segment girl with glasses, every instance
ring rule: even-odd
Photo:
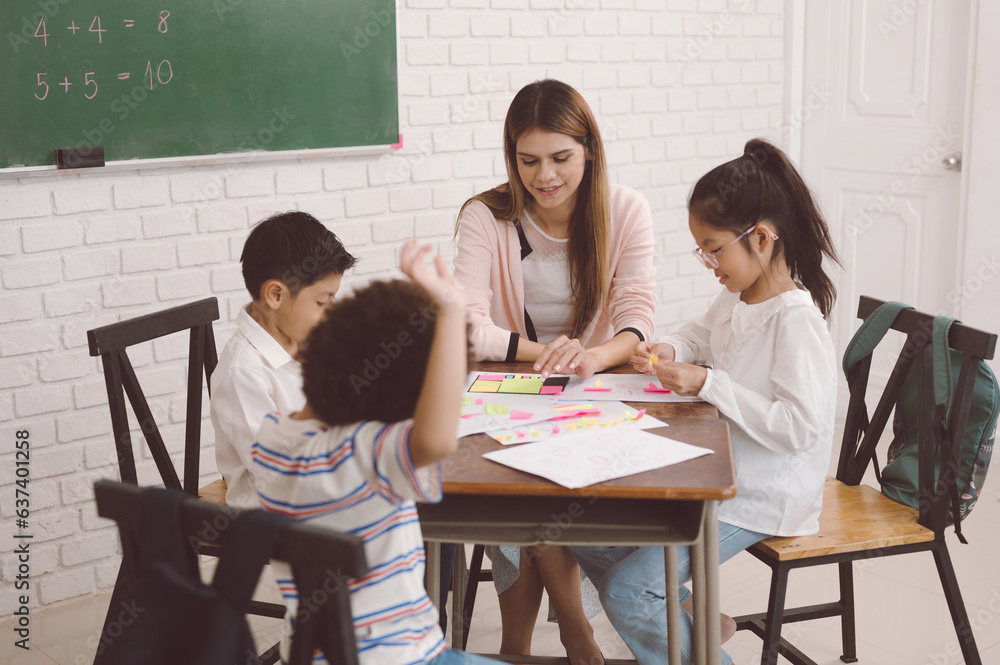
[[[729,425],[737,480],[737,497],[719,505],[719,562],[770,536],[795,536],[816,533],[832,446],[837,384],[837,364],[826,320],[835,300],[835,287],[822,265],[824,256],[837,263],[829,231],[805,183],[782,151],[764,140],[749,140],[742,156],[710,171],[697,182],[689,199],[689,228],[696,242],[695,258],[715,275],[724,289],[703,316],[654,344],[638,342],[631,361],[637,370],[657,377],[663,386],[683,395],[696,395],[716,406]],[[601,602],[614,625],[641,665],[666,663],[665,577],[661,547],[579,547],[571,550],[600,592]],[[682,611],[681,638],[685,664],[692,661],[691,615]],[[680,580],[691,579],[687,548],[678,549]],[[736,630],[730,618],[724,616],[723,642]],[[689,610],[690,592],[681,586],[681,603]],[[732,662],[724,651],[722,665]]]

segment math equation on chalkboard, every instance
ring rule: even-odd
[[[149,58],[144,61],[123,63],[120,71],[86,71],[92,59],[86,59],[73,71],[58,71],[44,66],[44,52],[49,49],[60,51],[76,45],[77,40],[90,40],[90,48],[113,48],[117,35],[136,31],[140,33],[143,40],[155,40],[157,35],[165,35],[169,32],[171,12],[165,9],[155,13],[141,11],[129,18],[110,18],[94,15],[87,26],[86,19],[78,24],[75,18],[40,15],[32,33],[30,23],[22,25],[21,34],[9,33],[8,38],[15,50],[33,43],[36,55],[38,44],[42,46],[42,57],[36,56],[40,71],[35,72],[34,86],[31,93],[37,101],[57,100],[61,95],[78,94],[89,100],[97,98],[112,81],[137,81],[130,94],[120,96],[123,103],[143,101],[139,97],[159,86],[167,86],[174,78],[174,69],[169,59]]]

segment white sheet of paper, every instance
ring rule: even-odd
[[[649,388],[651,382],[655,388],[662,388],[657,378],[635,373],[637,374],[598,374],[586,379],[572,378],[559,399],[568,399],[602,401],[663,402],[701,402],[701,398],[680,396],[675,393],[645,392],[644,388]],[[587,388],[595,388],[597,380],[601,382],[601,388],[611,388],[607,391],[587,390]]]
[[[484,457],[513,468],[543,477],[570,489],[575,489],[626,476],[687,461],[714,452],[708,449],[691,445],[634,428],[619,428],[570,435],[485,453]]]
[[[587,400],[571,401],[564,400],[557,403],[553,408],[560,410],[567,406],[574,405],[586,406],[591,404],[595,409],[600,409],[600,413],[553,420],[507,425],[500,429],[485,430],[487,434],[503,445],[512,445],[545,440],[558,436],[567,436],[585,431],[591,432],[621,427],[634,427],[640,429],[650,429],[668,425],[651,416],[645,414],[636,420],[632,420],[638,413],[637,409],[631,408],[620,402],[591,401]],[[570,409],[565,412],[569,413],[577,409]]]

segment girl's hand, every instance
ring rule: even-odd
[[[636,371],[649,375],[655,374],[656,370],[660,363],[672,362],[674,358],[674,350],[671,345],[664,343],[651,344],[648,342],[639,342],[634,349],[633,354],[629,361]],[[657,364],[650,365],[649,358],[651,354],[657,355]]]
[[[588,378],[599,370],[598,361],[592,352],[584,348],[578,339],[571,339],[563,335],[546,345],[534,363],[534,370],[546,378],[552,373],[569,374],[576,374],[582,378]]]
[[[656,366],[656,374],[664,388],[667,388],[682,396],[697,396],[704,385],[708,370],[698,365],[661,360]]]
[[[430,270],[424,262],[428,254],[433,248],[431,244],[418,247],[418,239],[410,239],[402,248],[400,260],[400,268],[407,276],[427,290],[434,299],[441,305],[447,308],[465,308],[464,292],[447,265],[443,257],[439,255],[435,256],[434,260],[436,271]]]

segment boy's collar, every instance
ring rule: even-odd
[[[251,303],[240,309],[237,319],[237,327],[245,335],[248,340],[258,351],[272,368],[277,369],[291,362],[297,362],[268,331],[259,324],[250,314]]]

